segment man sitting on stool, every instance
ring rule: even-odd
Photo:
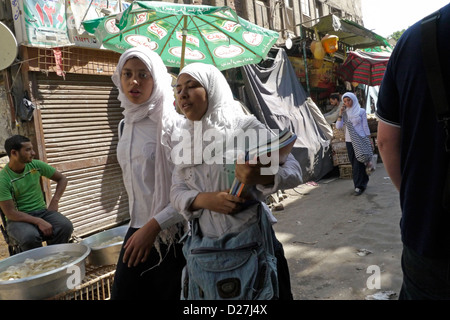
[[[58,203],[67,185],[67,178],[53,167],[40,160],[34,160],[35,152],[32,144],[28,138],[20,135],[15,135],[5,140],[5,149],[9,158],[9,162],[0,172],[0,207],[7,218],[7,231],[9,238],[17,244],[21,252],[42,246],[42,242],[46,241],[48,245],[68,242],[73,232],[73,226],[70,220],[58,212]],[[47,209],[40,182],[41,175],[57,183],[54,194]]]

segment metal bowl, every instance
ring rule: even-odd
[[[121,241],[102,246],[100,244],[107,242],[115,237],[120,236],[124,238],[128,229],[128,225],[118,227],[114,228],[97,233],[82,240],[80,243],[90,247],[91,251],[87,259],[87,263],[94,266],[100,266],[116,264],[118,260],[123,241]]]
[[[38,260],[57,253],[63,253],[76,258],[75,260],[59,268],[29,277],[13,280],[0,281],[0,300],[39,300],[49,298],[80,285],[85,276],[85,261],[90,252],[90,248],[85,245],[70,243],[68,244],[59,244],[46,246],[26,251],[15,255],[0,261],[0,272],[5,271],[8,267],[22,263],[28,258]]]

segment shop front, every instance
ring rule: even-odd
[[[337,75],[336,71],[346,59],[348,52],[358,49],[364,49],[380,47],[391,47],[386,39],[356,23],[345,19],[341,19],[335,15],[331,14],[312,21],[307,21],[301,24],[301,36],[292,39],[292,47],[286,50],[292,64],[299,80],[302,85],[321,110],[325,112],[330,94],[337,92],[354,91],[357,86],[356,83],[346,83]],[[324,49],[322,54],[317,53],[317,43],[323,43],[325,38],[330,36],[334,36],[338,38],[337,50],[328,52]],[[304,25],[312,24],[311,28]]]

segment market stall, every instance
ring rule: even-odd
[[[309,21],[305,21],[300,25],[301,29],[301,34],[299,37],[292,39],[293,47],[287,50],[287,53],[296,73],[297,77],[309,95],[324,112],[330,94],[339,91],[340,87],[345,89],[345,82],[338,76],[337,71],[347,58],[347,53],[358,49],[381,48],[390,48],[390,45],[386,39],[356,23],[352,21],[340,18],[335,15],[332,14]],[[332,36],[337,42],[336,48],[330,47],[327,41],[333,40]],[[348,83],[350,90],[355,89]]]

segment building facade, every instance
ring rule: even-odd
[[[190,4],[199,4],[217,6],[228,6],[234,9],[239,16],[251,22],[266,28],[280,32],[280,43],[283,43],[288,37],[293,38],[301,36],[301,26],[310,27],[321,17],[328,15],[333,14],[340,18],[349,20],[363,26],[363,20],[360,0],[252,0],[248,1],[244,0],[191,0],[183,1],[171,0],[166,2]]]
[[[55,10],[41,10],[43,21],[45,16],[52,17],[59,29],[42,28],[31,36],[28,29],[34,27],[25,15],[40,6],[45,9],[48,4],[43,0],[0,0],[0,21],[13,31],[18,41],[17,58],[8,68],[0,71],[0,154],[5,155],[4,140],[14,134],[22,134],[31,138],[35,145],[38,158],[52,165],[69,177],[69,184],[60,204],[60,211],[72,220],[75,228],[75,235],[80,237],[124,223],[128,218],[128,202],[116,156],[116,148],[118,139],[117,126],[122,117],[122,110],[117,99],[117,90],[110,79],[120,55],[115,52],[99,49],[100,44],[94,37],[80,31],[76,13],[76,4],[89,5],[89,1],[53,1],[59,5]],[[361,5],[360,0],[279,0],[205,0],[175,1],[167,2],[231,7],[243,18],[261,26],[278,31],[280,36],[276,46],[285,46],[302,84],[307,88],[315,88],[308,76],[309,71],[317,80],[318,74],[312,67],[314,63],[309,50],[310,42],[316,35],[311,28],[323,17],[333,15],[362,25]],[[16,110],[25,93],[36,107],[31,121],[21,121],[16,115]],[[100,12],[109,6],[116,11],[122,0],[93,0]],[[338,60],[338,55],[326,57],[327,67],[320,66],[329,76]],[[32,44],[46,38],[54,39],[58,45],[52,47]],[[309,90],[313,98],[319,99],[323,90]],[[48,197],[52,192],[53,184],[49,183],[44,186]],[[294,43],[290,49],[285,45],[288,38]],[[236,78],[232,73],[227,79]]]

